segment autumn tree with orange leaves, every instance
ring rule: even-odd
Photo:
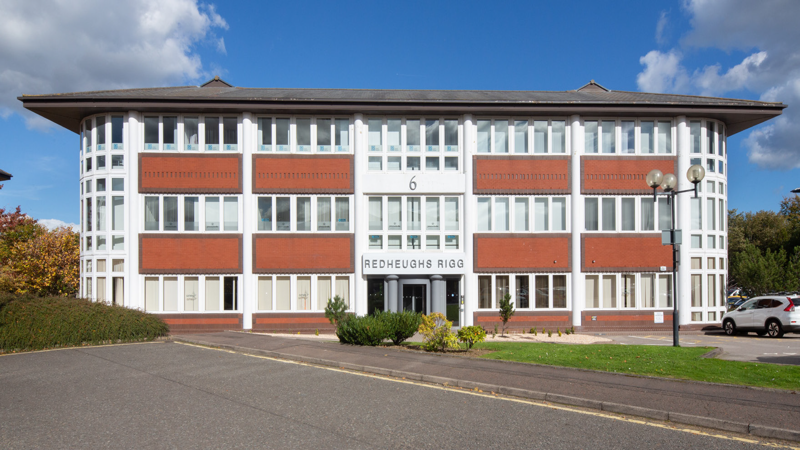
[[[43,296],[73,296],[78,291],[79,281],[79,234],[66,227],[49,230],[21,212],[18,206],[13,213],[0,208],[0,291]]]

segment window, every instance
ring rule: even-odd
[[[556,197],[552,199],[553,231],[566,231],[567,227],[567,220],[566,213],[567,215],[566,204],[566,198],[562,197]]]
[[[219,197],[205,197],[205,231],[220,231],[220,201]]]
[[[425,120],[426,130],[426,138],[425,143],[426,147],[426,151],[431,152],[438,152],[440,148],[440,139],[439,120]]]
[[[184,117],[183,120],[184,142],[184,149],[189,151],[199,150],[199,133],[198,129],[199,119],[196,117]]]
[[[420,197],[408,197],[393,196],[389,197],[368,197],[368,227],[370,231],[369,244],[370,249],[382,249],[385,241],[391,250],[401,250],[404,241],[408,250],[420,249],[423,243],[428,250],[457,250],[460,239],[460,215],[459,197],[440,197],[436,196]],[[447,234],[443,236],[439,233],[443,231]],[[387,232],[387,236],[382,235]]]
[[[621,299],[621,308],[636,308],[636,275],[632,274],[621,274],[622,282]]]
[[[178,197],[171,197],[167,196],[169,197],[164,197],[163,202],[164,231],[178,231]]]
[[[533,143],[534,153],[547,153],[548,149],[547,143],[548,143],[548,121],[540,121],[536,120],[538,121],[534,121],[534,138]]]
[[[534,198],[534,231],[547,231],[548,229],[549,218],[548,213],[548,198]]]
[[[616,198],[603,198],[602,201],[602,227],[603,231],[616,231]]]
[[[199,231],[199,197],[184,197],[184,231]]]
[[[494,123],[494,153],[508,153],[508,132],[509,124],[508,120],[496,120]]]
[[[334,144],[337,152],[349,152],[349,119],[334,119],[334,134],[335,140]]]
[[[112,155],[111,158],[111,168],[114,169],[124,169],[124,155]]]
[[[671,210],[669,200],[665,198],[659,198],[658,201],[658,211],[659,229],[663,231],[671,229]]]
[[[124,196],[112,196],[112,231],[124,231]]]
[[[498,275],[495,277],[495,281],[497,288],[495,298],[494,307],[495,309],[499,308],[499,300],[509,293],[509,276],[506,275],[502,276]]]
[[[702,275],[698,274],[691,274],[691,307],[703,307],[702,296]]]
[[[97,168],[98,170],[107,168],[106,167],[106,156],[100,156],[100,155],[96,157],[97,161]]]
[[[290,119],[286,118],[275,118],[275,143],[276,147],[275,150],[279,152],[286,152],[290,151]]]
[[[219,134],[220,122],[219,117],[205,117],[204,121],[205,131],[205,150],[210,151],[216,151],[220,149],[219,146],[220,137]]]
[[[238,231],[238,197],[224,197],[223,204],[224,207],[223,212],[223,219],[224,231]]]
[[[156,116],[144,116],[144,140],[145,150],[159,150],[159,118]]]
[[[640,150],[642,154],[651,154],[655,153],[654,136],[654,122],[650,121],[641,121],[640,124]]]
[[[349,231],[349,198],[343,197],[338,197],[335,199],[336,211],[336,231]]]
[[[702,230],[702,204],[700,198],[690,198],[691,220],[691,230]]]
[[[184,277],[184,311],[199,311],[199,277]]]
[[[317,231],[331,231],[331,198],[326,198],[321,197],[317,199]]]
[[[291,199],[288,197],[276,197],[276,219],[277,231],[291,231]]]
[[[523,154],[528,153],[528,121],[524,120],[516,120],[515,123],[514,153]]]
[[[538,310],[538,308],[549,308],[549,276],[545,275],[539,275],[534,277],[535,279],[535,306]]]
[[[530,293],[529,284],[529,277],[526,275],[522,276],[516,276],[515,278],[516,306],[517,308],[526,309],[530,307],[529,298]]]
[[[272,197],[259,197],[257,201],[258,203],[258,216],[257,231],[272,231]]]
[[[111,137],[112,149],[116,150],[123,148],[123,116],[111,116]]]
[[[672,153],[671,124],[670,122],[658,122],[658,153],[663,154],[667,154]]]
[[[272,151],[272,118],[258,118],[258,131],[257,142],[259,151]],[[318,135],[319,133],[319,124],[318,126]]]
[[[595,231],[599,229],[598,226],[598,198],[584,198],[585,206],[585,229],[588,231]]]
[[[458,120],[452,119],[444,119],[444,144],[446,152],[458,151]]]
[[[159,197],[145,197],[145,231],[159,231]]]
[[[162,123],[161,142],[162,140],[164,150],[177,150],[177,146],[178,130],[177,126],[178,122],[178,117],[173,116],[162,117]]]
[[[491,120],[477,120],[477,149],[478,153],[491,153]]]
[[[367,121],[368,131],[368,150],[371,152],[378,152],[382,151],[382,119],[370,119]]]
[[[296,147],[298,152],[311,152],[311,118],[296,118],[295,128],[296,128]]]
[[[561,154],[566,153],[566,121],[561,121],[555,120],[551,122],[552,133],[551,134],[551,152],[555,154]]]
[[[495,198],[495,231],[509,231],[509,198]]]
[[[369,230],[383,230],[382,197],[370,197],[368,202],[369,212]]]
[[[615,121],[602,121],[601,131],[602,143],[602,153],[607,154],[611,154],[616,153],[616,146]]]
[[[701,153],[701,121],[690,121],[690,153]]]
[[[598,121],[585,121],[584,124],[585,144],[585,148],[584,150],[586,154],[598,153]]]
[[[297,211],[296,209],[297,225],[296,231],[311,231],[311,197],[297,197],[296,199]]]
[[[621,231],[635,231],[635,207],[636,201],[632,198],[621,198]]]
[[[440,230],[440,207],[439,198],[433,197],[426,197],[426,221],[427,225],[426,230]]]
[[[620,129],[621,129],[621,133],[620,152],[624,154],[631,154],[635,153],[635,121],[622,121]]]
[[[712,155],[716,153],[716,149],[715,147],[716,143],[715,134],[715,128],[716,124],[713,122],[707,122],[706,136],[707,138],[707,152]]]
[[[706,211],[707,215],[707,230],[716,230],[716,205],[715,199],[711,198],[707,198],[707,207]]]
[[[514,231],[519,232],[525,232],[529,231],[529,198],[515,198],[515,209],[514,213],[515,219],[515,224]]]
[[[97,143],[96,150],[101,151],[105,150],[106,144],[106,116],[100,116],[96,118],[96,139]]]
[[[238,148],[238,140],[237,121],[238,121],[236,117],[223,117],[223,149],[226,151],[236,151]]]
[[[412,152],[416,152],[420,151],[421,141],[421,135],[420,131],[422,125],[420,120],[414,119],[416,120],[406,120],[406,147],[407,151]]]
[[[479,308],[486,309],[491,308],[492,296],[493,290],[492,285],[492,276],[478,276],[479,298]]]
[[[491,231],[491,198],[478,198],[477,202],[478,202],[477,212],[478,222],[478,231]]]
[[[616,308],[617,300],[617,275],[585,275],[585,303],[587,308]]]

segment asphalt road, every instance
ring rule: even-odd
[[[759,337],[752,332],[746,335],[728,336],[722,332],[705,334],[686,334],[680,335],[680,346],[705,346],[722,348],[723,353],[716,358],[728,360],[800,365],[800,335],[794,334],[787,334],[782,338]],[[673,342],[672,335],[619,334],[603,336],[621,344],[632,345],[658,345],[671,346]]]
[[[716,449],[760,447],[759,443],[693,433],[661,423],[649,423],[593,411],[584,411],[412,383],[174,343],[155,343],[64,350],[0,356],[0,448],[460,448],[617,448],[693,448]]]

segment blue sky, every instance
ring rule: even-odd
[[[789,105],[782,118],[729,138],[729,207],[743,210],[779,209],[780,200],[800,184],[800,133],[794,109],[800,102],[800,51],[794,48],[799,41],[800,1],[631,1],[619,2],[573,1],[567,10],[561,2],[370,2],[228,2],[198,3],[191,0],[156,2],[133,0],[124,2],[44,0],[40,3],[15,0],[0,3],[0,156],[0,168],[15,175],[0,192],[0,208],[20,207],[32,217],[77,224],[79,211],[78,137],[22,111],[17,95],[133,87],[198,85],[217,74],[235,86],[253,87],[545,90],[574,90],[592,79],[612,90],[666,92],[781,101]]]

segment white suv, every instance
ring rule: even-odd
[[[796,311],[796,307],[800,306],[800,297],[791,297],[775,295],[756,297],[749,300],[736,309],[725,314],[722,319],[722,325],[727,335],[734,335],[740,332],[746,333],[750,331],[756,332],[759,336],[782,337],[785,332],[791,332],[800,333],[800,310]]]

